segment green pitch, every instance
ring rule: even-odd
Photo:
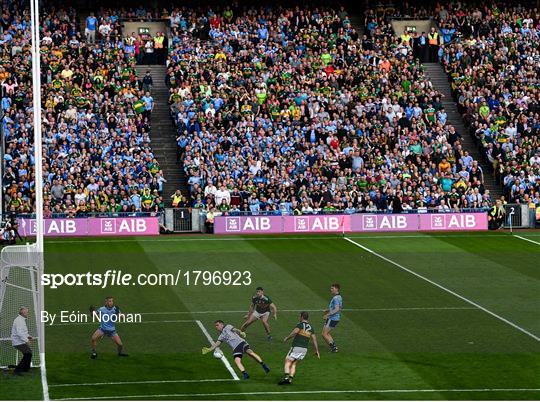
[[[100,305],[105,296],[113,295],[123,312],[143,313],[143,323],[117,325],[130,357],[119,358],[110,340],[104,339],[98,346],[98,360],[90,360],[88,342],[96,324],[58,325],[46,327],[48,383],[51,399],[383,399],[540,399],[540,239],[537,232],[522,232],[520,238],[504,233],[423,234],[350,236],[350,242],[340,236],[220,237],[178,237],[76,240],[50,240],[46,242],[46,270],[50,273],[97,273],[112,269],[133,273],[174,273],[186,270],[251,271],[251,286],[188,286],[182,282],[176,286],[70,287],[45,290],[47,311],[72,310],[86,312],[89,305]],[[214,339],[218,337],[212,323],[217,319],[240,326],[256,286],[263,286],[279,309],[277,321],[271,320],[274,341],[267,341],[261,324],[257,322],[247,329],[247,340],[273,370],[267,375],[251,359],[243,358],[251,379],[237,382],[222,361],[200,352],[208,343],[203,327]],[[288,346],[281,341],[296,324],[299,310],[311,310],[311,323],[315,327],[322,352],[318,361],[310,349],[307,359],[299,364],[293,386],[278,387]],[[321,336],[322,314],[330,299],[329,285],[334,282],[341,283],[345,309],[343,319],[333,333],[340,352],[331,355]],[[22,378],[0,377],[0,399],[42,399],[39,372]],[[229,347],[223,346],[226,358],[234,366]]]

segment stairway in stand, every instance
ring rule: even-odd
[[[153,87],[151,93],[154,100],[154,108],[151,118],[151,131],[150,136],[152,149],[155,156],[162,169],[164,177],[168,181],[164,184],[163,193],[163,198],[167,207],[171,205],[170,197],[177,189],[181,189],[184,194],[187,194],[186,178],[182,166],[177,163],[177,154],[176,131],[169,114],[168,97],[168,90],[164,82],[166,70],[165,65],[139,65],[136,67],[138,79],[142,79],[148,70],[150,71],[153,79]]]
[[[448,122],[453,125],[458,133],[462,135],[462,142],[464,150],[468,151],[473,158],[478,161],[484,174],[484,187],[489,190],[492,200],[498,199],[502,194],[502,190],[500,185],[496,181],[493,174],[490,170],[473,139],[465,125],[461,115],[458,110],[457,105],[454,101],[452,96],[450,84],[447,76],[442,66],[438,63],[424,63],[425,73],[432,83],[434,88],[443,95],[442,103],[448,116]]]

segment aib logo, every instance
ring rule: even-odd
[[[434,229],[438,229],[445,228],[445,216],[443,215],[432,215],[431,218],[431,228]]]
[[[227,218],[226,221],[226,231],[239,231],[240,229],[240,218]]]
[[[363,227],[365,230],[369,230],[376,229],[377,227],[377,219],[375,216],[371,215],[364,215],[363,218]]]
[[[295,230],[298,231],[308,231],[309,229],[309,218],[300,217],[296,217],[295,220]]]
[[[112,219],[102,219],[101,222],[101,233],[115,233],[116,231],[116,220]]]

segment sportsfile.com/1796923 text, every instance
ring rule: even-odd
[[[251,271],[247,270],[242,271],[238,270],[231,271],[207,270],[178,270],[174,273],[149,273],[133,274],[119,270],[112,269],[101,273],[94,273],[90,272],[82,273],[72,273],[64,274],[46,273],[41,276],[41,284],[52,289],[56,289],[63,286],[92,286],[104,289],[110,286],[249,286],[252,282],[252,276]]]

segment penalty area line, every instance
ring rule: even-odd
[[[274,395],[282,395],[322,394],[368,394],[372,393],[376,394],[425,393],[469,393],[506,392],[540,392],[540,388],[479,388],[475,389],[401,389],[345,390],[286,391],[265,391],[243,392],[205,393],[188,393],[166,394],[126,395],[103,396],[93,397],[63,398],[54,400],[99,400],[122,399],[147,399],[151,398],[196,397],[239,396]]]
[[[235,381],[239,381],[240,379],[229,362],[224,353],[223,354],[220,360],[221,360]],[[213,344],[213,340],[211,336],[203,324],[200,320],[195,321],[211,345]]]
[[[402,270],[407,272],[417,277],[462,300],[472,305],[490,315],[507,324],[532,338],[537,341],[540,341],[540,337],[536,335],[507,319],[491,311],[477,303],[463,296],[428,278],[411,270],[396,262],[382,255],[359,243],[346,237],[343,239],[367,252],[397,267]]]

